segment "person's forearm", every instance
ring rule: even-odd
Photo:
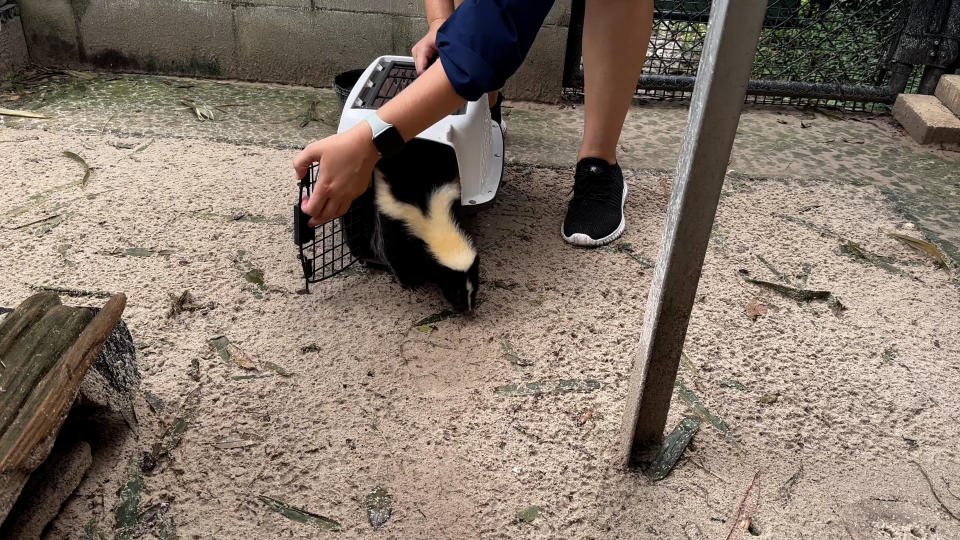
[[[403,91],[380,108],[377,113],[382,120],[395,126],[405,141],[409,141],[426,129],[455,111],[465,103],[465,99],[457,94],[446,75],[440,61],[437,61]]]
[[[453,0],[425,0],[424,3],[428,27],[433,28],[437,27],[445,21],[454,12],[454,4]]]

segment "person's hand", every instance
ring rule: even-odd
[[[428,67],[431,59],[438,55],[439,51],[436,45],[436,35],[439,28],[446,19],[436,19],[429,24],[429,28],[427,34],[413,46],[412,53],[415,63],[417,75],[421,75]]]
[[[307,225],[316,226],[327,222],[346,213],[352,201],[364,193],[369,185],[374,167],[379,159],[379,154],[372,140],[372,133],[367,122],[361,122],[347,131],[310,144],[294,158],[293,163],[297,180],[304,176],[313,162],[319,163],[317,180],[311,195],[308,199],[301,201],[301,210],[312,217]]]

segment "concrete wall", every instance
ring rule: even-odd
[[[422,0],[19,0],[31,60],[40,64],[91,66],[109,69],[269,81],[329,87],[336,73],[365,66],[380,54],[407,54],[426,29]],[[571,0],[559,0],[552,10],[525,63],[505,89],[509,98],[551,102],[559,99]]]
[[[20,18],[15,16],[14,18],[4,23],[0,24],[0,77],[1,77],[24,66],[28,61],[28,54]]]

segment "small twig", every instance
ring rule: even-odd
[[[760,470],[757,470],[750,485],[741,500],[734,516],[733,523],[725,540],[730,540],[741,521],[740,519],[745,510],[748,498],[758,484],[760,474]]]
[[[936,500],[947,514],[954,519],[960,521],[960,517],[953,513],[944,503],[939,496],[934,487],[931,480],[923,467],[918,462],[914,461],[914,463],[920,471],[926,481],[931,492]]]
[[[8,230],[17,230],[48,221],[60,216],[60,214],[57,214],[49,216],[34,221],[13,227]]]
[[[31,289],[58,293],[67,296],[82,297],[89,296],[101,298],[110,298],[112,293],[96,290],[85,290],[54,286],[38,285],[31,285]]]
[[[0,141],[0,144],[11,143],[18,143],[27,141],[32,140],[39,140],[39,136],[33,136],[31,137],[24,137],[16,139],[6,140],[4,140]]]

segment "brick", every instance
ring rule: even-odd
[[[960,119],[956,116],[934,96],[901,94],[897,98],[893,110],[893,116],[917,142],[924,144],[937,143],[960,144]]]
[[[956,115],[960,116],[960,75],[943,75],[938,84],[934,95],[949,109]]]

